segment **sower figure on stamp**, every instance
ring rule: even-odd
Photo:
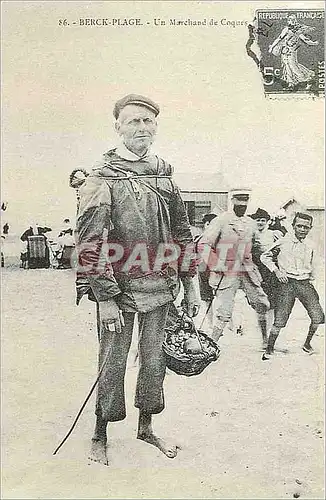
[[[266,313],[269,307],[268,299],[261,286],[261,277],[257,267],[252,260],[252,247],[260,244],[256,225],[250,217],[245,215],[249,199],[249,190],[232,190],[231,197],[233,210],[222,214],[211,222],[209,227],[205,230],[198,245],[203,258],[208,265],[210,272],[209,283],[215,291],[215,297],[213,305],[213,336],[216,341],[223,335],[223,330],[232,317],[235,295],[239,288],[243,289],[249,303],[256,311],[258,315],[258,320],[262,335],[263,343],[267,343]]]
[[[312,227],[313,219],[309,214],[298,212],[295,216],[293,222],[293,233],[288,233],[276,242],[266,251],[261,256],[261,261],[270,271],[274,273],[279,282],[276,297],[274,316],[274,323],[271,329],[266,350],[261,359],[266,360],[274,353],[274,346],[281,329],[285,327],[295,303],[297,297],[307,311],[311,321],[308,333],[302,350],[312,355],[313,351],[311,341],[319,325],[324,323],[324,314],[320,304],[318,294],[312,283],[314,279],[314,264],[315,258],[313,245],[310,241],[305,240]]]
[[[172,170],[170,165],[149,151],[157,130],[158,105],[146,97],[138,95],[128,95],[117,102],[114,107],[115,127],[122,141],[118,147],[106,152],[79,189],[79,207],[77,219],[77,248],[79,255],[79,266],[77,280],[77,301],[86,293],[92,293],[99,305],[101,327],[99,365],[109,356],[99,380],[96,405],[96,423],[90,456],[92,460],[108,465],[107,450],[107,423],[122,420],[126,417],[124,379],[136,312],[139,320],[139,370],[136,389],[135,406],[139,409],[138,438],[155,446],[171,459],[177,455],[177,446],[166,442],[155,435],[152,426],[152,415],[159,413],[164,409],[163,383],[166,370],[165,357],[162,348],[165,324],[171,302],[176,298],[182,280],[186,310],[191,317],[198,313],[198,302],[193,282],[196,269],[192,237],[185,208],[178,189],[171,177]]]
[[[309,89],[315,76],[315,72],[308,68],[298,62],[298,50],[302,42],[309,46],[314,46],[319,44],[318,40],[312,40],[309,35],[315,30],[315,27],[301,24],[298,22],[296,16],[293,14],[287,17],[287,25],[269,47],[269,52],[276,56],[281,56],[282,72],[282,78],[286,83],[289,89],[293,89],[298,85],[302,83],[306,83],[306,89]]]

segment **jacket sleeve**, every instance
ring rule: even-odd
[[[260,257],[260,261],[268,268],[270,272],[273,272],[278,269],[278,267],[275,262],[275,255],[276,251],[280,248],[280,246],[283,239],[283,238],[279,239],[264,252],[262,253]]]
[[[111,196],[110,189],[105,180],[99,177],[89,176],[83,185],[80,189],[80,200],[76,223],[76,246],[78,257],[77,284],[79,279],[83,280],[87,279],[97,301],[105,301],[117,295],[121,292],[113,273],[112,266],[108,258],[107,241],[107,234],[111,224],[110,220],[111,212]]]
[[[260,262],[260,257],[264,250],[261,239],[261,235],[259,231],[255,228],[253,232],[252,241],[252,254],[253,260],[256,264]]]
[[[172,182],[173,193],[170,208],[170,219],[172,236],[173,240],[180,248],[180,255],[178,261],[179,277],[192,277],[196,275],[197,269],[197,260],[195,251],[195,247],[185,206],[180,193],[179,189],[173,181]]]
[[[212,220],[209,225],[205,230],[202,235],[200,239],[200,243],[203,244],[209,245],[211,248],[215,249],[218,242],[220,238],[221,232],[223,225],[223,216],[221,215]]]
[[[201,236],[197,245],[198,250],[202,263],[207,267],[209,271],[219,271],[219,258],[220,248],[218,248],[218,245],[223,246],[224,242],[220,242],[223,226],[224,220],[224,216],[220,215],[211,221],[208,227],[206,228]]]

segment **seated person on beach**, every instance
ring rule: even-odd
[[[37,267],[46,268],[50,267],[50,255],[48,242],[46,234],[52,231],[52,229],[46,226],[41,226],[37,223],[33,223],[29,228],[24,231],[20,238],[23,246],[21,250],[20,258],[21,262],[21,267],[25,268],[28,267]],[[29,249],[29,238],[33,236],[42,236],[44,240],[44,248],[45,255],[40,258],[36,256],[31,257]]]

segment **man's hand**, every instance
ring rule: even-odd
[[[182,302],[182,306],[188,315],[189,317],[193,317],[197,315],[199,311],[199,303],[196,291],[194,286],[193,279],[189,277],[185,277],[187,278],[182,278],[182,281],[184,289],[184,298]]]
[[[99,302],[99,307],[101,327],[106,330],[113,331],[111,332],[121,333],[122,327],[124,325],[124,321],[122,313],[114,299],[110,299],[107,301]]]
[[[278,269],[277,269],[274,271],[277,278],[281,283],[288,283],[288,279],[286,273]]]

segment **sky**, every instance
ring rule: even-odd
[[[76,196],[68,184],[69,173],[76,167],[90,169],[103,153],[117,144],[112,111],[115,101],[128,93],[143,93],[158,102],[161,108],[155,151],[173,165],[178,180],[192,175],[198,188],[198,180],[217,170],[221,171],[230,187],[248,187],[252,189],[251,210],[260,206],[272,211],[293,195],[305,205],[324,205],[324,99],[269,99],[265,97],[259,71],[244,49],[249,29],[242,23],[253,21],[255,8],[324,8],[322,2],[119,2],[2,2],[2,199],[9,201],[5,217],[17,233],[33,222],[59,227],[65,217],[75,218]],[[113,19],[140,18],[143,26],[80,26],[80,18]],[[169,19],[215,19],[217,26],[169,26]],[[238,26],[222,25],[221,19],[240,22]],[[165,21],[166,25],[156,26],[154,19]],[[70,26],[60,26],[59,22],[66,19]]]

